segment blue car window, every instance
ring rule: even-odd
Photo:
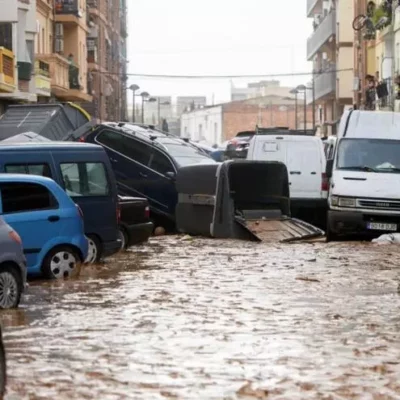
[[[39,184],[34,183],[16,182],[9,183],[3,183],[0,185],[3,213],[3,214],[23,212],[53,209],[58,208],[58,203],[51,192],[45,187]]]
[[[72,197],[93,196],[108,196],[110,190],[105,167],[103,163],[62,163],[60,166],[66,192]]]

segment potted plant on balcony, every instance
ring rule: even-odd
[[[376,30],[382,30],[388,26],[392,23],[392,7],[391,2],[385,1],[375,8],[372,18],[372,20]]]

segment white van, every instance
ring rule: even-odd
[[[275,131],[271,129],[266,133],[258,133],[254,135],[250,143],[247,158],[248,160],[269,161],[279,161],[284,163],[288,169],[290,189],[291,207],[293,216],[302,216],[306,213],[310,213],[316,218],[326,220],[328,181],[325,174],[326,162],[322,140],[317,137],[305,134],[294,134],[287,130]]]
[[[338,134],[338,139],[332,159],[327,161],[327,175],[330,179],[330,189],[328,204],[327,240],[333,240],[340,235],[370,232],[376,235],[387,232],[396,232],[400,230],[400,113],[396,113],[384,111],[369,111],[351,110],[345,112],[342,117]]]

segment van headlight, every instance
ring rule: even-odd
[[[356,206],[356,199],[354,198],[345,197],[335,196],[331,196],[331,205],[334,206],[350,208],[355,208]]]

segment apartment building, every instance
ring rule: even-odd
[[[86,56],[87,52],[86,39],[88,30],[86,0],[36,0],[36,26],[37,36],[35,46],[35,79],[39,88],[38,97],[39,102],[54,101],[72,101],[78,103],[84,103],[92,101],[89,84]]]
[[[93,102],[85,108],[99,120],[117,121],[127,119],[127,95],[126,91],[127,73],[127,52],[126,41],[128,36],[126,14],[127,16],[126,0],[87,0],[89,25],[87,45],[88,52],[87,56],[91,93],[93,97]]]
[[[354,96],[354,32],[352,26],[352,22],[354,18],[354,2],[350,0],[307,0],[307,17],[313,19],[313,32],[307,41],[307,60],[313,62],[314,82],[314,94],[316,103],[319,108],[319,119],[326,128],[326,134],[335,134],[336,122],[340,117],[346,105],[352,105]]]
[[[0,15],[0,115],[7,105],[22,101],[29,102],[35,102],[37,99],[34,75],[34,47],[36,32],[36,20],[35,16],[36,0],[1,0],[2,9]]]

